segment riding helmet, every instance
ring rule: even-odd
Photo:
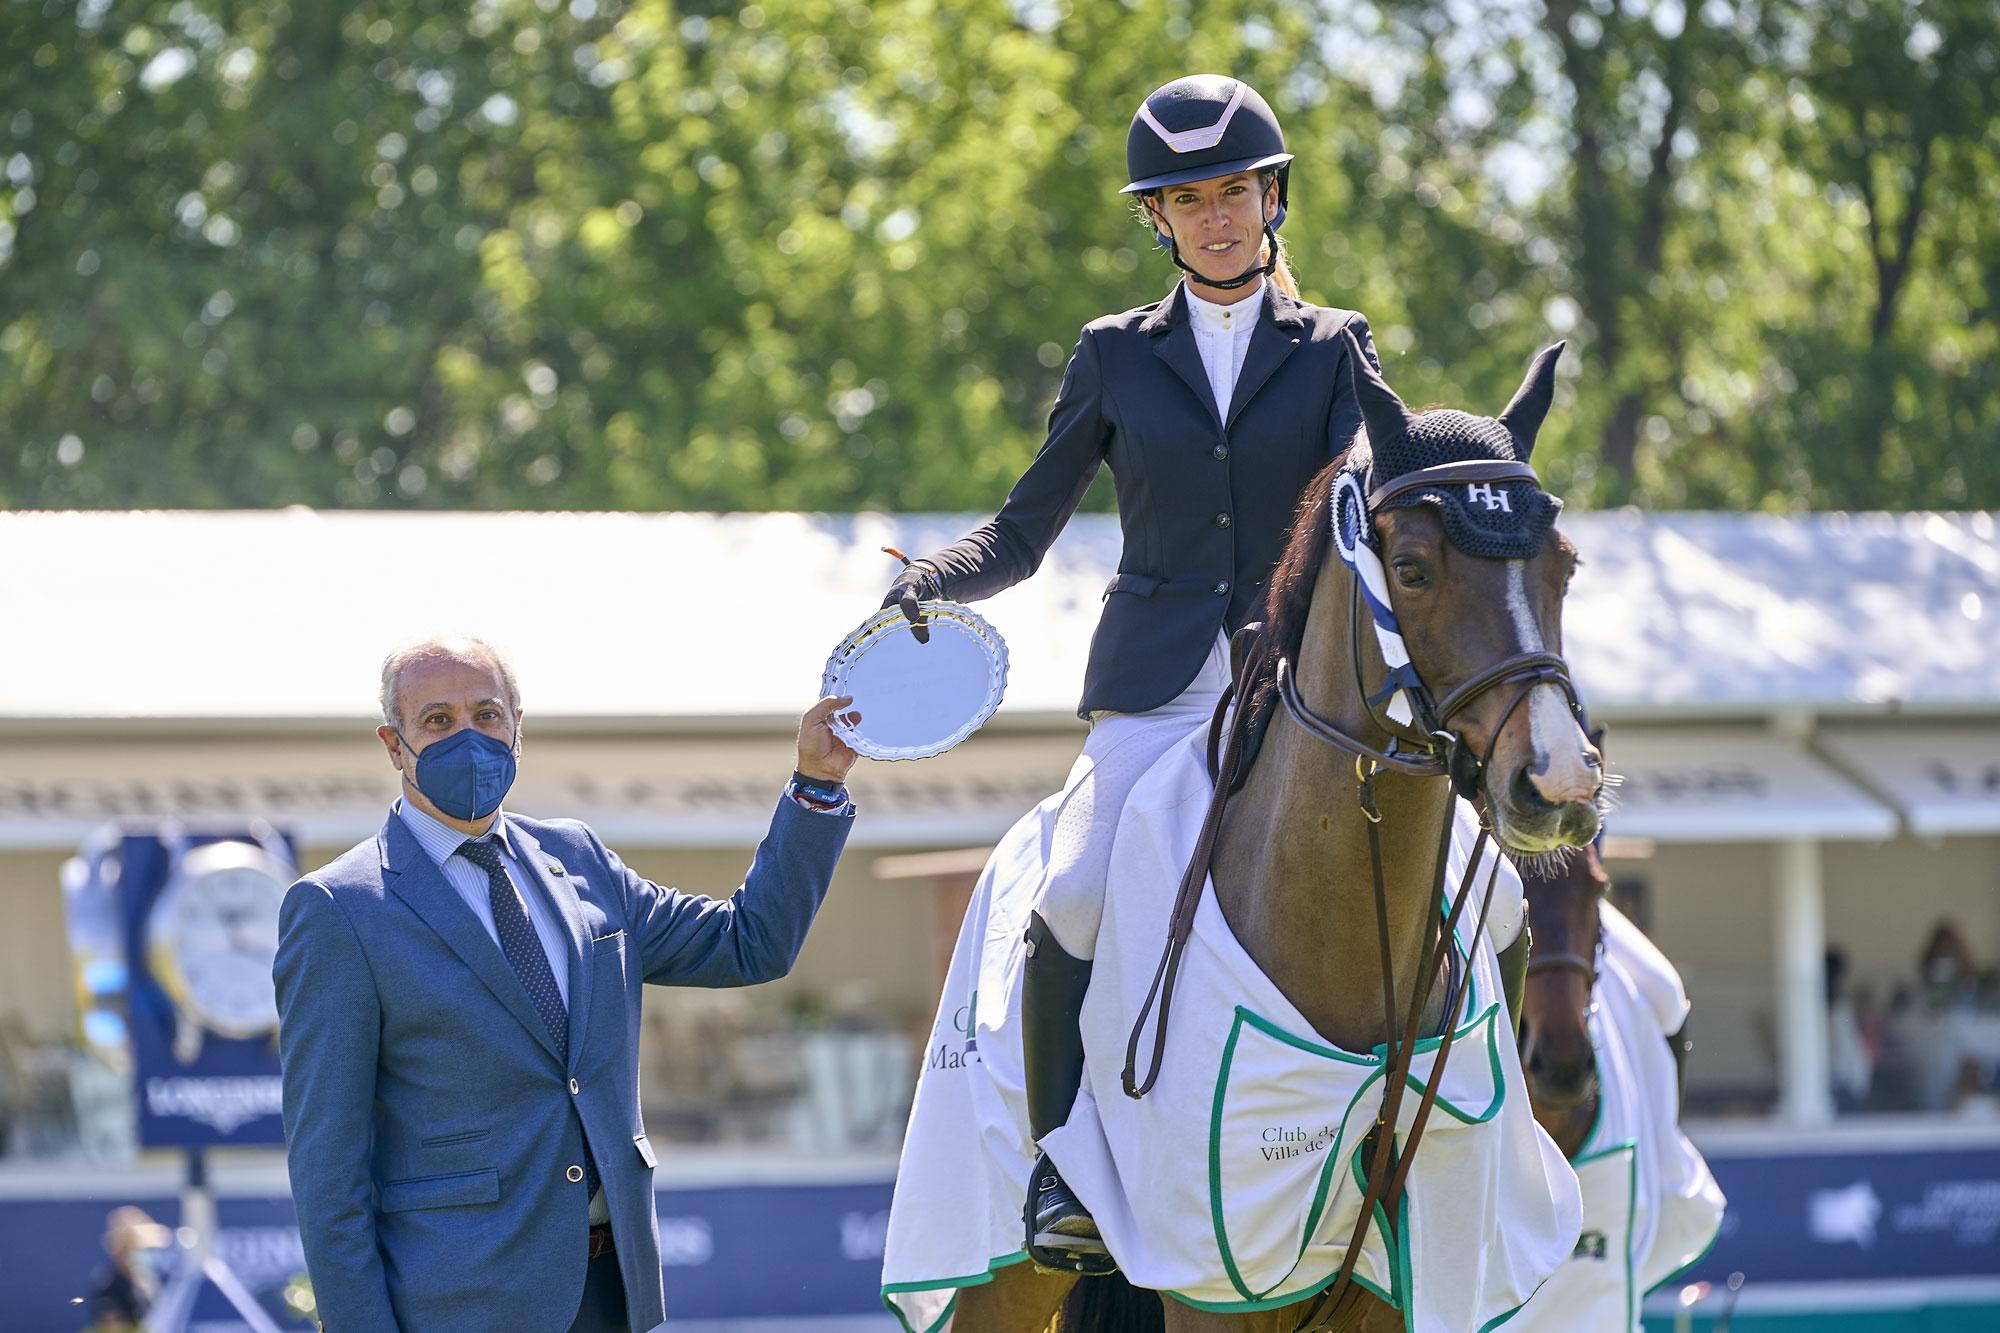
[[[1134,193],[1242,172],[1276,169],[1279,194],[1274,228],[1284,220],[1292,155],[1288,152],[1279,122],[1264,98],[1243,81],[1220,75],[1188,75],[1163,85],[1144,100],[1131,121],[1126,148],[1129,182],[1120,193]]]

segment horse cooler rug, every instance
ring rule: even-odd
[[[1665,1037],[1683,1026],[1689,1007],[1678,973],[1656,947],[1610,903],[1601,903],[1603,947],[1589,1028],[1598,1068],[1598,1117],[1573,1163],[1582,1191],[1585,1221],[1575,1252],[1525,1307],[1513,1326],[1525,1331],[1640,1330],[1640,1300],[1704,1256],[1720,1229],[1725,1201],[1702,1156],[1679,1129],[1675,1064]]]
[[[1094,1216],[1128,1280],[1205,1309],[1244,1312],[1290,1304],[1326,1286],[1338,1272],[1363,1196],[1361,1145],[1380,1104],[1384,1052],[1342,1052],[1323,1041],[1238,944],[1207,885],[1180,970],[1174,1020],[1157,1085],[1140,1101],[1122,1094],[1120,1076],[1127,1037],[1151,979],[1176,887],[1189,860],[1211,789],[1199,734],[1172,748],[1134,790],[1121,817],[1089,995],[1082,1016],[1087,1068],[1073,1114],[1043,1145]],[[1028,1136],[1017,1016],[1022,932],[1037,893],[1055,800],[1026,815],[995,851],[974,893],[940,1006],[900,1165],[885,1254],[883,1298],[911,1330],[943,1329],[957,1291],[1024,1257],[1022,1214],[1033,1150]],[[1490,862],[1481,864],[1459,935],[1460,964],[1471,972],[1443,1085],[1401,1203],[1393,1248],[1380,1218],[1367,1234],[1356,1277],[1403,1313],[1412,1333],[1463,1333],[1504,1322],[1571,1253],[1581,1227],[1576,1178],[1531,1115],[1491,940],[1469,941]],[[1489,926],[1506,940],[1520,923],[1520,881],[1502,859]],[[1457,888],[1477,829],[1468,806],[1459,808],[1447,884]],[[1420,1044],[1398,1129],[1406,1133],[1438,1042]]]

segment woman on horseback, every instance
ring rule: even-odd
[[[1077,1019],[1088,982],[1114,832],[1128,792],[1153,761],[1210,717],[1229,678],[1228,636],[1255,617],[1305,483],[1349,444],[1362,420],[1345,366],[1350,328],[1372,362],[1372,342],[1360,313],[1303,303],[1276,234],[1286,215],[1291,155],[1269,104],[1243,81],[1203,74],[1168,82],[1145,99],[1128,128],[1126,194],[1138,196],[1146,223],[1183,277],[1163,300],[1085,325],[1056,398],[1045,443],[994,519],[903,570],[882,605],[900,605],[924,637],[921,600],[987,598],[1033,574],[1103,464],[1115,479],[1124,548],[1090,652],[1079,713],[1091,727],[1065,788],[1044,886],[1028,927],[1022,1021],[1030,1130],[1038,1143],[1069,1118],[1084,1064]],[[1093,1272],[1112,1268],[1096,1225],[1043,1153],[1033,1170],[1026,1215],[1030,1254],[1046,1266]]]

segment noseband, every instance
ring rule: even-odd
[[[1581,974],[1593,991],[1600,975],[1603,946],[1601,933],[1592,957],[1587,957],[1570,952],[1542,955],[1531,951],[1530,961],[1526,969],[1526,976],[1531,978],[1539,973],[1565,971]]]

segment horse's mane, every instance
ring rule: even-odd
[[[1303,492],[1292,519],[1283,551],[1270,577],[1263,610],[1266,633],[1281,652],[1295,660],[1301,645],[1319,570],[1325,559],[1333,537],[1329,512],[1333,477],[1348,461],[1344,452],[1312,479]]]
[[[1265,637],[1275,650],[1297,663],[1318,575],[1332,542],[1332,525],[1329,511],[1334,477],[1351,463],[1366,474],[1372,462],[1372,451],[1365,432],[1357,430],[1354,440],[1308,483],[1294,513],[1283,550],[1270,578],[1262,609]],[[1274,659],[1259,680],[1242,688],[1249,707],[1260,711],[1269,702],[1274,682]],[[1429,404],[1415,412],[1412,418],[1421,418],[1442,406]]]
[[[1305,488],[1291,522],[1283,551],[1274,568],[1267,587],[1262,613],[1265,640],[1279,653],[1297,662],[1318,576],[1332,542],[1330,507],[1333,479],[1347,463],[1355,448],[1367,448],[1358,442],[1327,465]],[[1275,683],[1275,658],[1268,658],[1258,681],[1243,683],[1243,694],[1251,711],[1259,714],[1270,702]]]

